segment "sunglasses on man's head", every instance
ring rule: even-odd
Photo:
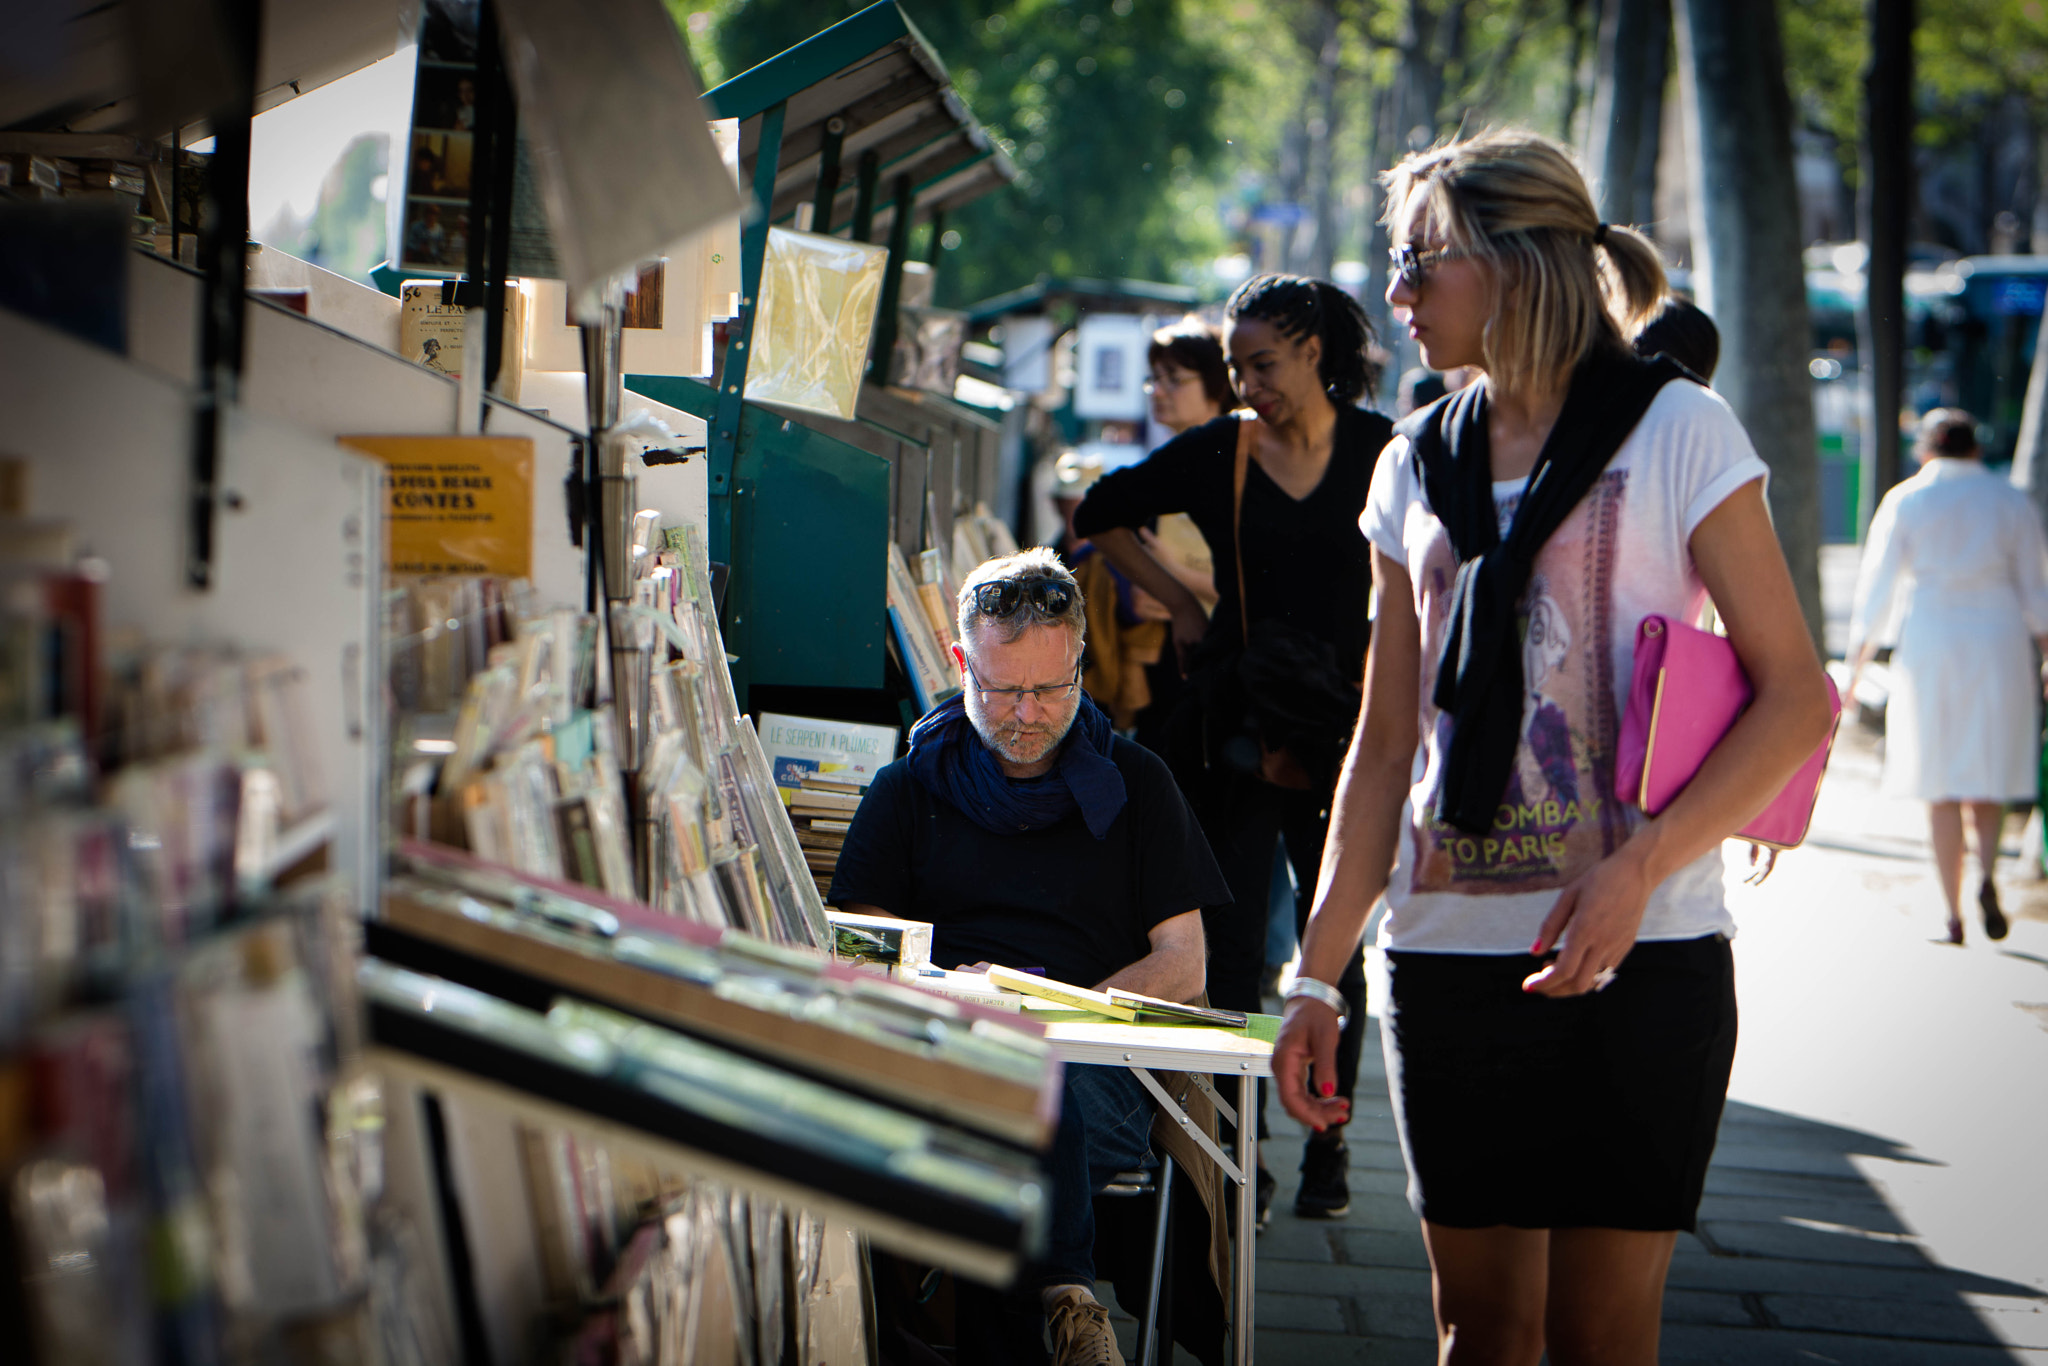
[[[976,609],[983,615],[1000,618],[1010,616],[1027,604],[1048,616],[1065,615],[1075,603],[1076,591],[1071,585],[1046,576],[1030,576],[1024,578],[1000,580],[979,585],[973,590]]]
[[[1450,260],[1468,257],[1476,254],[1471,249],[1450,246],[1419,252],[1411,243],[1389,249],[1390,263],[1405,286],[1412,291],[1421,289],[1426,282],[1430,270],[1437,265]]]

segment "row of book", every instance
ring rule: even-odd
[[[822,949],[828,938],[823,902],[777,788],[772,769],[754,726],[740,711],[731,681],[705,547],[696,528],[684,528],[674,537],[675,545],[643,555],[636,562],[634,620],[646,633],[643,648],[651,652],[640,780],[649,822],[649,875],[646,901],[704,922],[741,929],[775,942]]]
[[[687,537],[670,549],[643,531],[634,548],[634,598],[613,608],[610,649],[600,649],[601,618],[567,609],[533,613],[525,588],[485,580],[413,583],[393,595],[407,603],[390,621],[425,626],[396,641],[388,656],[411,680],[391,690],[423,708],[447,697],[459,677],[459,704],[452,717],[423,710],[403,711],[396,724],[403,829],[473,852],[485,860],[548,879],[574,882],[712,925],[739,928],[779,942],[821,945],[825,936],[821,895],[774,787],[765,755],[733,697],[701,544]],[[622,710],[608,696],[624,692],[631,704]]]
[[[413,718],[452,714],[462,704],[470,677],[486,668],[491,649],[515,639],[520,623],[543,615],[528,581],[490,576],[440,577],[420,576],[394,580],[385,595],[384,638],[393,706],[398,717]]]
[[[369,926],[362,982],[373,1054],[388,1073],[423,1068],[459,1099],[455,1068],[519,1114],[528,1201],[551,1295],[583,1336],[706,1346],[738,1332],[764,1360],[786,1359],[778,1333],[818,1345],[802,1359],[831,1359],[857,1338],[859,1259],[852,1232],[908,1254],[999,1280],[1043,1238],[1043,1177],[1038,1164],[1056,1121],[1059,1070],[1035,1025],[908,988],[885,977],[579,888],[513,872],[431,843],[401,843],[382,918]],[[627,1325],[608,1309],[660,1286],[663,1305]],[[554,1121],[566,1105],[585,1115],[587,1129]]]
[[[15,202],[97,202],[118,210],[127,220],[133,241],[167,257],[175,255],[187,264],[197,264],[198,228],[210,155],[129,140],[124,155],[109,155],[115,141],[100,135],[59,135],[42,137],[48,151],[0,153],[0,200]],[[75,154],[65,155],[66,143],[75,144]]]
[[[910,684],[917,709],[926,711],[958,693],[960,671],[949,655],[958,640],[957,605],[960,588],[969,573],[987,559],[1016,553],[1018,546],[1008,527],[979,504],[971,514],[955,518],[950,545],[931,535],[932,546],[910,557],[893,541],[888,549],[887,608],[891,624],[891,646]],[[927,516],[928,531],[936,526],[936,517]]]
[[[0,728],[0,1096],[0,1256],[22,1272],[0,1288],[0,1336],[14,1359],[37,1363],[369,1359],[375,1342],[415,1344],[389,1360],[448,1360],[449,1326],[415,1292],[422,1244],[401,1210],[373,1217],[381,1195],[380,1088],[362,1068],[353,889],[319,868],[319,790],[294,669],[280,660],[245,661],[228,648],[129,646],[90,689],[52,688],[44,715]],[[79,620],[81,653],[107,660],[95,621]],[[77,708],[97,697],[97,744]],[[316,837],[294,851],[285,840],[310,823]]]

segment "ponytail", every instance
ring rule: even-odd
[[[1603,224],[1597,235],[1596,251],[1605,252],[1604,292],[1610,309],[1624,337],[1631,339],[1662,310],[1667,284],[1661,257],[1651,240],[1634,228],[1616,224]]]

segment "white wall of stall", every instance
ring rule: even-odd
[[[271,303],[255,301],[249,304],[242,402],[249,410],[287,420],[319,436],[452,433],[457,430],[458,382],[405,360],[386,347]],[[522,399],[551,410],[547,418],[498,400],[489,400],[488,434],[529,437],[535,442],[533,582],[544,603],[579,607],[584,600],[584,553],[570,542],[563,484],[574,459],[574,442],[583,430],[581,377],[542,373]],[[128,310],[129,354],[137,364],[181,383],[190,383],[194,373],[201,279],[196,273],[151,255],[136,252],[130,261]],[[637,467],[639,505],[660,510],[664,525],[707,525],[708,487],[703,460],[692,458],[686,464]],[[334,315],[355,325],[374,326],[383,294],[329,275],[321,293],[344,295],[348,312]],[[689,414],[628,394],[623,412],[645,408],[670,425],[690,445],[703,445],[704,424]],[[395,337],[397,303],[391,299],[389,307]]]
[[[30,513],[71,523],[84,550],[109,564],[101,611],[107,628],[134,627],[145,639],[174,643],[236,643],[251,655],[279,651],[307,670],[307,697],[333,813],[334,865],[350,871],[364,909],[379,885],[378,792],[381,740],[378,564],[382,561],[381,480],[375,463],[291,424],[246,409],[229,411],[223,424],[219,482],[235,499],[216,516],[215,587],[202,593],[186,587],[186,508],[193,423],[191,394],[185,387],[81,340],[0,309],[0,404],[9,414],[7,448],[28,461]]]

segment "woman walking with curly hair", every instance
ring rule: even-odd
[[[1736,1020],[1720,843],[1764,807],[1824,736],[1831,716],[1826,687],[1762,498],[1766,471],[1728,407],[1669,360],[1637,360],[1627,343],[1663,298],[1664,274],[1652,244],[1630,229],[1601,222],[1570,154],[1537,134],[1503,130],[1413,155],[1387,176],[1396,272],[1387,296],[1433,368],[1479,366],[1484,380],[1405,418],[1379,466],[1361,525],[1372,545],[1379,606],[1359,723],[1347,757],[1300,968],[1274,1061],[1283,1104],[1312,1128],[1346,1117],[1332,1096],[1342,999],[1332,985],[1355,956],[1368,912],[1384,893],[1389,992],[1381,1028],[1410,1189],[1431,1259],[1442,1362],[1648,1366],[1656,1360],[1662,1288],[1677,1230],[1692,1228],[1732,1064]],[[1691,621],[1710,594],[1756,698],[1671,806],[1649,819],[1614,790],[1617,740],[1638,622],[1652,612]]]

